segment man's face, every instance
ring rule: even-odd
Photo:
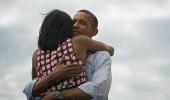
[[[79,35],[85,35],[91,38],[92,36],[96,35],[96,32],[97,28],[92,28],[92,23],[91,25],[92,21],[92,20],[89,15],[83,12],[77,12],[73,18],[73,34],[74,36]]]

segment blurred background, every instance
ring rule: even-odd
[[[93,38],[99,40],[111,45],[115,48],[115,54],[112,58],[112,84],[109,95],[109,100],[170,100],[170,86],[169,88],[170,80],[170,53],[168,53],[170,50],[170,0],[0,0],[0,100],[26,100],[25,96],[22,92],[24,85],[31,80],[32,55],[37,46],[37,39],[40,26],[44,17],[41,13],[46,13],[53,9],[57,9],[64,10],[72,16],[80,9],[87,9],[94,13],[98,17],[99,23],[99,34]]]

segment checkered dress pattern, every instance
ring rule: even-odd
[[[50,72],[54,71],[55,67],[57,67],[56,65],[64,58],[65,65],[66,64],[82,64],[83,67],[85,68],[85,67],[82,61],[83,60],[80,60],[74,51],[71,39],[69,38],[63,42],[59,44],[57,50],[51,51],[46,51],[46,52],[39,49],[37,53],[38,70],[37,73],[39,78],[41,78],[41,79],[48,75]],[[86,82],[86,75],[85,71],[82,71],[79,77],[72,77],[71,79],[65,80],[61,80],[60,82],[56,82],[56,84],[49,89],[53,91],[56,90],[67,89],[76,87],[85,82]]]

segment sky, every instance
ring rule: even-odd
[[[93,12],[98,17],[99,23],[99,33],[93,38],[111,45],[115,48],[115,54],[112,58],[112,83],[109,95],[109,100],[170,100],[170,86],[169,88],[170,80],[170,32],[170,0],[0,0],[0,91],[0,100],[26,100],[26,98],[22,91],[26,83],[28,83],[31,79],[32,55],[37,46],[37,39],[40,26],[44,17],[42,14],[48,12],[53,9],[59,9],[64,11],[73,16],[75,12],[81,9],[87,9]]]

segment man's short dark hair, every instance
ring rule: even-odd
[[[96,16],[91,12],[89,10],[83,9],[78,11],[79,12],[83,12],[89,15],[92,19],[93,20],[92,25],[93,28],[97,28],[98,26],[98,20]]]

